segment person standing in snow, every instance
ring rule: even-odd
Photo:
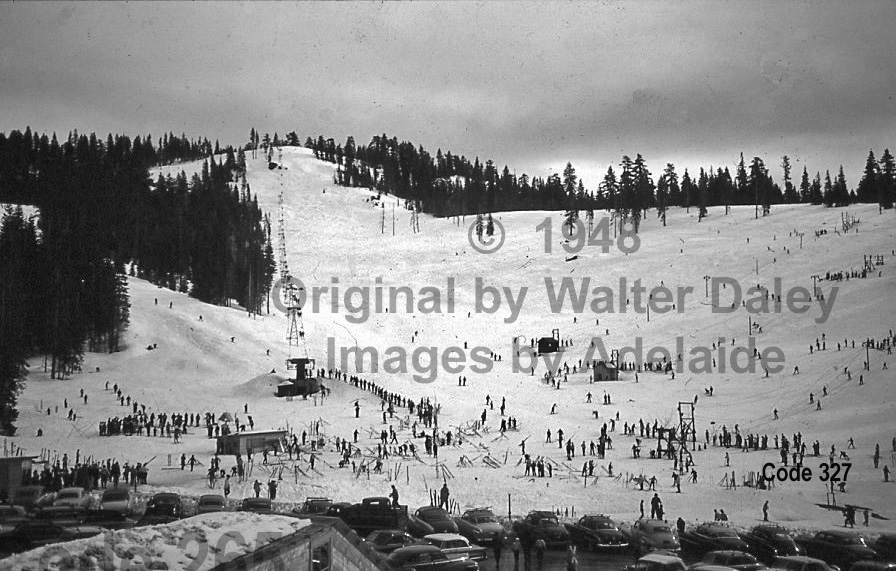
[[[500,562],[503,546],[503,534],[499,533],[496,533],[493,539],[492,545],[494,556],[496,563],[496,569],[500,569]]]
[[[447,486],[447,482],[445,482],[442,487],[440,491],[440,500],[439,507],[443,507],[446,510],[448,510],[449,504],[449,498],[450,494],[449,490]]]
[[[398,507],[399,505],[399,493],[396,488],[395,485],[392,485],[391,490],[390,496],[392,500],[392,506],[394,507]]]

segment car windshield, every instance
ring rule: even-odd
[[[600,520],[596,521],[593,521],[591,525],[592,528],[601,530],[606,529],[615,529],[615,526],[609,522],[604,520]]]
[[[555,517],[541,517],[538,523],[543,526],[554,525],[559,525],[559,520]]]
[[[736,533],[732,530],[720,529],[722,530],[717,530],[709,533],[710,536],[714,536],[719,538],[738,537]]]
[[[76,491],[62,491],[57,494],[57,499],[76,499],[80,497],[80,492]]]
[[[671,529],[667,526],[664,526],[658,525],[648,529],[649,532],[656,533],[671,533]]]
[[[103,499],[107,501],[114,501],[123,500],[128,498],[128,494],[126,491],[110,490],[103,494]]]
[[[461,548],[466,548],[467,546],[466,542],[462,540],[450,540],[442,543],[442,549]]]
[[[860,537],[855,537],[845,536],[841,538],[840,543],[844,545],[865,545],[864,539]]]
[[[471,522],[476,524],[487,523],[495,522],[495,518],[493,516],[485,515],[480,515],[478,516],[474,516],[470,518]]]

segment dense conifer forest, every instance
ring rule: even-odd
[[[106,140],[73,132],[63,141],[27,130],[0,134],[0,202],[16,204],[3,212],[0,234],[0,432],[14,433],[16,395],[22,386],[28,359],[40,355],[51,378],[64,379],[79,370],[84,351],[117,351],[130,314],[126,274],[137,275],[159,285],[184,292],[209,303],[229,304],[233,301],[253,312],[259,312],[270,288],[274,267],[269,225],[245,181],[245,164],[232,149],[166,134],[157,146],[148,138],[109,135]],[[209,157],[199,174],[149,178],[149,167]],[[26,215],[27,206],[32,206],[38,214]]]
[[[678,172],[672,163],[664,165],[661,172],[651,173],[643,155],[623,156],[617,166],[610,166],[596,189],[586,190],[571,163],[567,164],[562,174],[556,173],[544,178],[518,175],[506,166],[499,170],[491,160],[470,159],[437,149],[434,156],[421,146],[384,135],[373,137],[368,145],[357,145],[353,137],[348,137],[344,144],[337,144],[332,138],[308,137],[304,143],[318,158],[339,165],[335,182],[340,185],[369,187],[393,194],[408,201],[409,207],[438,216],[453,216],[513,210],[566,210],[568,218],[577,216],[579,211],[608,210],[637,226],[652,208],[664,224],[667,207],[697,208],[702,219],[709,206],[757,205],[757,212],[768,215],[773,204],[804,203],[843,206],[854,202],[877,203],[884,209],[893,206],[896,163],[887,148],[877,161],[870,150],[862,180],[854,191],[849,190],[841,165],[836,175],[816,173],[813,179],[805,168],[798,183],[793,179],[790,157],[781,157],[782,184],[775,183],[769,167],[759,156],[746,161],[742,152],[732,174],[727,166],[700,168],[698,172]]]

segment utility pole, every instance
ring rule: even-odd
[[[708,297],[708,281],[712,278],[708,275],[706,275],[702,277],[705,281],[705,297]]]
[[[754,180],[754,186],[755,208],[755,219],[759,220],[758,219],[758,181]]]

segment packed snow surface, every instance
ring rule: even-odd
[[[512,212],[493,215],[507,233],[503,247],[489,255],[473,250],[467,236],[473,217],[444,219],[421,216],[419,233],[414,233],[403,201],[365,189],[334,186],[334,165],[316,160],[307,149],[284,148],[273,156],[281,168],[269,169],[266,160],[250,158],[247,178],[251,191],[271,218],[273,250],[279,251],[278,220],[283,217],[290,273],[303,282],[310,298],[303,312],[306,347],[319,368],[336,368],[416,400],[427,398],[440,406],[439,431],[468,431],[461,444],[440,447],[438,459],[449,471],[441,471],[415,438],[420,458],[389,456],[380,474],[354,474],[351,467],[339,468],[334,438],[353,440],[355,429],[364,459],[375,460],[381,430],[395,427],[400,444],[411,441],[411,418],[403,408],[384,423],[378,397],[335,379],[324,380],[331,396],[288,401],[272,396],[280,377],[290,376],[284,360],[301,352],[287,347],[287,317],[272,304],[270,314],[250,315],[240,308],[211,306],[131,277],[131,322],[123,352],[85,355],[83,373],[66,380],[50,380],[35,356],[20,404],[19,435],[5,440],[28,454],[61,457],[150,463],[149,482],[140,495],[169,490],[193,497],[210,492],[205,471],[216,447],[200,427],[176,443],[164,437],[98,435],[98,422],[130,413],[105,387],[117,384],[151,413],[233,413],[243,424],[251,414],[256,430],[280,428],[310,435],[316,422],[326,443],[312,472],[307,444],[299,461],[256,454],[248,481],[233,481],[231,499],[251,496],[253,481],[281,477],[277,502],[300,502],[309,495],[350,502],[388,494],[393,482],[412,510],[426,503],[445,478],[458,507],[491,506],[497,513],[519,515],[533,509],[561,509],[563,514],[604,513],[624,522],[638,518],[641,499],[649,507],[653,491],[641,491],[632,478],[655,476],[667,518],[704,521],[723,508],[735,524],[748,527],[762,518],[761,505],[768,499],[770,519],[800,529],[843,525],[842,513],[818,506],[828,503],[828,485],[818,479],[832,444],[852,462],[845,493],[836,492],[837,503],[873,508],[869,532],[892,531],[896,508],[894,483],[884,483],[881,468],[893,464],[896,359],[887,350],[869,349],[870,370],[863,370],[865,338],[885,339],[894,325],[894,215],[869,204],[842,209],[801,205],[772,207],[771,216],[754,219],[753,207],[713,208],[701,223],[695,210],[671,209],[666,228],[651,210],[641,226],[637,252],[587,245],[573,254],[563,249],[562,212]],[[697,483],[682,479],[680,494],[672,486],[673,461],[648,458],[657,441],[644,438],[641,459],[631,457],[635,437],[623,435],[623,423],[678,426],[678,403],[695,403]],[[600,352],[588,353],[594,336],[608,352],[628,346],[662,347],[685,358],[678,373],[623,371],[619,382],[592,383],[578,361],[601,360]],[[772,437],[799,433],[808,445],[810,482],[780,482],[768,492],[741,485],[744,477],[781,458]],[[766,376],[762,362],[749,372],[703,368],[689,360],[692,348],[703,347],[722,361],[718,348],[750,347],[749,330],[759,351],[780,350],[783,368]],[[769,303],[766,312],[749,314],[743,305],[756,283],[773,290],[778,277],[783,301],[794,288],[823,292],[800,314],[798,305]],[[664,313],[635,311],[634,281],[649,289],[662,284],[675,292],[676,310]],[[769,451],[746,451],[704,445],[705,433],[720,435],[722,427],[742,434],[769,435]],[[535,363],[524,353],[517,362],[514,338],[524,348],[555,330],[572,345]],[[611,449],[603,460],[580,452],[618,412]],[[341,363],[341,350],[372,347],[379,353],[379,371],[357,371],[353,355]],[[552,478],[525,477],[520,444],[525,440],[527,454],[554,462]],[[864,280],[825,281],[826,272],[861,271],[867,255],[883,257]],[[568,296],[562,304],[551,299],[565,279],[578,295],[585,279],[586,302],[578,314]],[[610,287],[616,296],[611,306],[591,308],[596,286]],[[557,390],[543,380],[544,373],[567,364],[571,370]],[[499,433],[501,400],[519,428]],[[559,428],[576,445],[571,461],[555,438]],[[729,279],[716,300],[705,276]],[[407,287],[414,297],[409,310],[404,292],[390,301],[389,288]],[[581,477],[582,462],[595,460],[597,479]],[[180,468],[181,454],[200,460],[195,470]],[[351,286],[368,289],[370,304],[361,304],[362,289],[344,297]],[[860,222],[844,233],[840,221],[847,214]],[[160,169],[198,171],[200,162]],[[77,421],[67,420],[64,399],[77,411]],[[882,451],[879,469],[871,463],[876,443]],[[485,428],[470,432],[486,408]],[[430,368],[424,351],[437,356],[437,369]],[[738,488],[722,485],[734,470]],[[813,441],[820,442],[821,457],[810,456]],[[229,471],[235,458],[223,457],[221,466]],[[383,288],[382,307],[376,304],[377,287]],[[81,388],[90,396],[86,405],[78,397]]]

